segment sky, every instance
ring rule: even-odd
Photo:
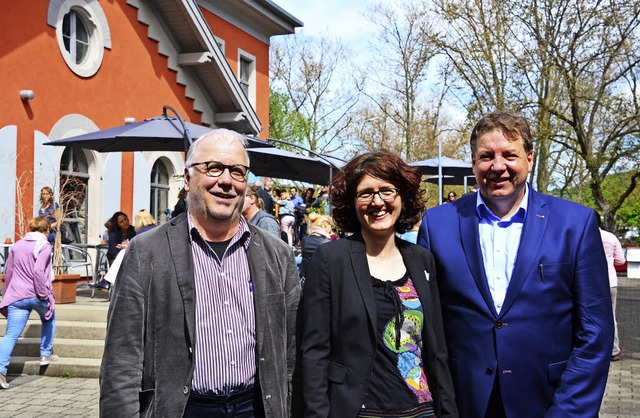
[[[296,30],[309,35],[320,35],[327,34],[333,37],[338,37],[351,48],[356,48],[360,45],[365,46],[374,30],[373,26],[363,15],[369,6],[376,2],[369,0],[324,0],[320,1],[312,0],[272,0],[279,6],[299,20],[303,22],[304,27]]]

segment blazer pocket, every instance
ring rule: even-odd
[[[548,366],[548,380],[550,384],[556,385],[559,381],[566,368],[568,361],[561,361],[563,362],[551,363]]]
[[[345,366],[335,363],[329,361],[328,376],[328,380],[333,383],[337,383],[340,384],[344,383],[347,374],[349,370],[349,368]]]
[[[568,263],[540,263],[538,266],[539,272],[543,279],[547,278],[551,278],[555,276],[565,277],[570,276],[571,271],[570,270],[571,265]]]

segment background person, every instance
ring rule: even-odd
[[[130,225],[128,216],[124,213],[119,211],[114,213],[111,219],[111,227],[109,231],[109,236],[107,254],[107,258],[111,264],[121,249],[127,248],[130,239],[132,239],[136,234],[134,226]]]
[[[471,134],[472,167],[480,192],[430,209],[425,213],[418,237],[419,243],[432,251],[436,260],[442,299],[443,315],[460,417],[513,417],[524,418],[555,417],[597,417],[606,385],[613,338],[613,321],[609,288],[606,279],[607,267],[596,218],[592,210],[581,205],[535,192],[526,181],[533,165],[533,144],[529,126],[525,118],[515,112],[493,112],[479,119]]]
[[[0,342],[0,388],[7,389],[9,385],[6,380],[7,370],[14,347],[26,325],[32,310],[36,311],[40,317],[42,324],[41,328],[40,365],[45,366],[52,362],[60,359],[57,355],[52,354],[52,350],[55,331],[55,301],[51,283],[53,279],[52,260],[52,247],[47,241],[47,237],[50,231],[50,222],[45,216],[39,216],[29,221],[29,232],[11,248],[7,262],[5,285],[5,291],[0,306],[0,313],[7,318],[5,335]]]
[[[283,189],[275,200],[278,205],[278,216],[282,231],[285,235],[287,243],[292,247],[294,244],[295,209],[293,201],[289,200],[289,194]]]
[[[333,226],[333,222],[332,218],[326,215],[322,215],[315,213],[311,213],[308,215],[311,223],[311,230],[310,234],[303,238],[301,251],[302,259],[300,270],[301,277],[305,277],[305,272],[317,247],[326,242],[332,241]]]
[[[280,225],[276,218],[260,208],[262,201],[255,189],[251,188],[247,188],[242,213],[245,218],[249,223],[257,226],[271,233],[275,236],[279,238],[281,237],[281,230]]]
[[[53,190],[49,187],[46,186],[41,189],[40,196],[40,202],[41,206],[37,215],[46,217],[49,221],[51,225],[47,239],[49,243],[53,245],[55,240],[57,227],[57,219],[59,208],[59,204],[54,201],[54,195]]]
[[[157,226],[156,222],[153,216],[150,212],[145,209],[141,209],[136,213],[135,218],[134,224],[135,224],[136,235],[149,231]]]
[[[259,208],[269,214],[273,215],[274,213],[275,200],[270,192],[273,186],[273,182],[270,178],[265,178],[264,185],[263,189],[263,183],[259,181],[254,182],[254,189],[263,203],[263,207]]]
[[[617,237],[612,233],[602,229],[602,223],[599,214],[595,213],[600,223],[600,228],[599,230],[607,262],[612,307],[614,326],[614,335],[613,346],[611,356],[611,361],[621,361],[624,353],[619,343],[618,328],[616,318],[617,296],[618,278],[615,266],[623,265],[626,262],[623,249]]]
[[[419,220],[424,208],[420,187],[421,175],[419,169],[407,165],[396,155],[385,150],[361,155],[346,164],[333,180],[330,193],[334,218],[338,226],[354,235],[318,246],[307,272],[301,308],[300,375],[301,386],[295,398],[302,397],[302,406],[298,401],[293,416],[316,417],[444,417],[457,416],[453,389],[448,364],[433,257],[424,249],[399,239],[395,234],[404,232]]]
[[[184,187],[179,191],[178,195],[178,199],[174,207],[173,211],[171,211],[171,218],[173,218],[184,212],[185,212],[187,204],[186,205],[186,200],[187,194],[185,189]]]

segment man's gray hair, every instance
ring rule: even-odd
[[[187,153],[185,165],[188,167],[195,162],[193,159],[196,152],[203,139],[212,139],[216,141],[222,141],[230,143],[234,141],[238,141],[243,146],[248,164],[246,165],[250,165],[249,155],[247,151],[248,145],[249,145],[247,139],[242,135],[237,132],[231,130],[220,128],[210,130],[194,141]]]

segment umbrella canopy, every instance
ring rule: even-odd
[[[251,172],[258,176],[264,176],[294,180],[315,184],[325,185],[330,183],[333,176],[339,169],[318,158],[313,158],[278,148],[249,148]]]
[[[179,120],[165,114],[160,116],[129,124],[45,143],[45,145],[64,146],[74,146],[101,152],[146,151],[185,151],[185,140],[184,131]],[[193,141],[212,129],[210,128],[192,123],[184,122],[192,141]],[[246,136],[250,147],[271,147],[266,142]]]
[[[464,161],[454,159],[442,156],[442,174],[445,175],[456,176],[462,178],[465,176],[469,176],[473,175],[471,164]],[[409,165],[420,168],[422,173],[428,175],[437,175],[439,163],[438,158],[433,158],[425,160],[411,163]]]

